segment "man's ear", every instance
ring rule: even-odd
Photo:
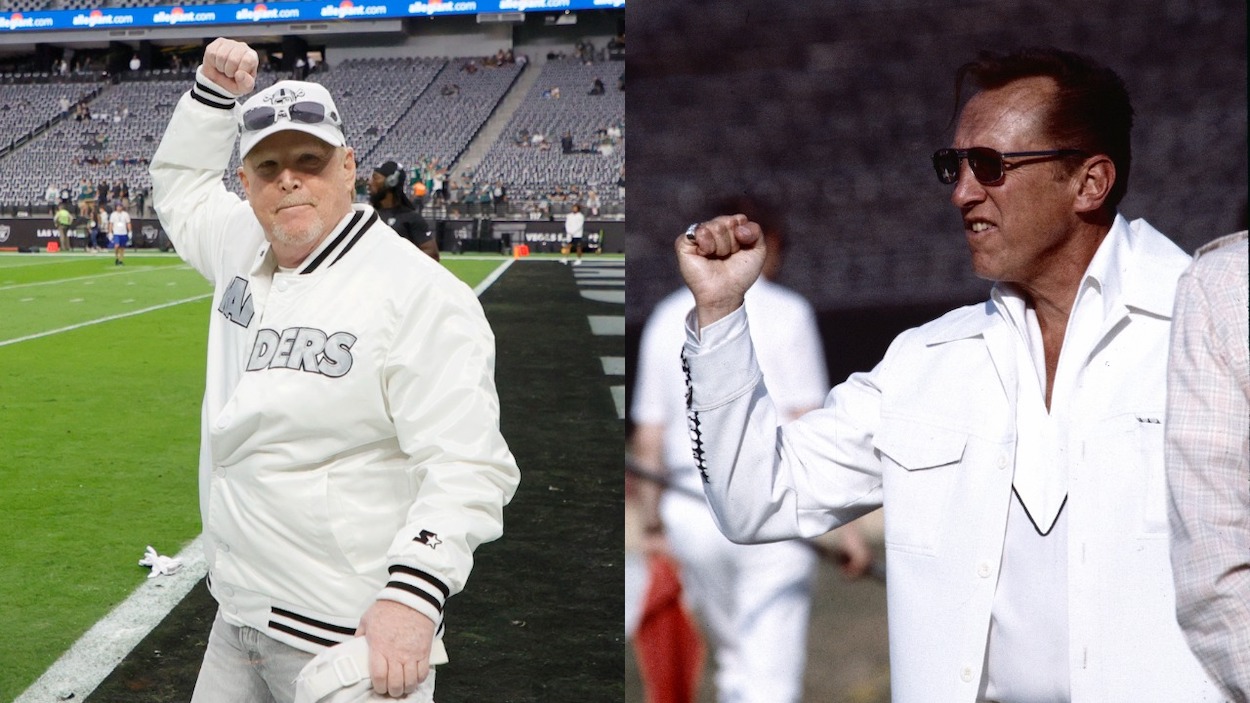
[[[1096,155],[1086,159],[1076,174],[1078,179],[1074,208],[1079,213],[1089,213],[1101,209],[1115,182],[1116,170],[1114,162],[1107,155]]]
[[[357,166],[353,147],[344,147],[345,151],[344,158],[344,165],[348,172],[348,179],[354,192]]]
[[[245,192],[250,191],[249,185],[249,181],[244,168],[241,166],[239,166],[236,172],[241,182]]]

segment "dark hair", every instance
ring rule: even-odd
[[[1074,148],[1093,154],[1106,154],[1116,166],[1115,180],[1105,202],[1113,211],[1127,191],[1131,161],[1130,137],[1133,120],[1133,110],[1128,92],[1122,80],[1115,72],[1087,56],[1050,47],[1031,47],[1004,54],[982,50],[976,60],[964,64],[956,71],[955,101],[958,112],[964,78],[970,78],[974,86],[982,90],[999,88],[1021,79],[1032,77],[1050,77],[1057,83],[1057,93],[1043,123],[1048,135],[1054,142],[1051,148]]]

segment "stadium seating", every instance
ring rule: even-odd
[[[624,92],[616,89],[617,78],[625,68],[621,62],[585,63],[575,58],[560,58],[548,61],[504,130],[473,174],[473,180],[479,183],[507,182],[511,184],[512,200],[539,200],[545,195],[572,190],[583,195],[593,188],[598,192],[609,210],[621,207],[615,185],[624,161]],[[567,133],[574,144],[574,153],[563,153],[560,140]],[[557,214],[573,203],[556,197],[553,202]],[[596,78],[606,86],[603,94],[589,95]],[[533,139],[534,134],[540,134],[549,145],[545,148]],[[600,144],[611,147],[600,152]],[[618,137],[607,137],[609,130]]]
[[[13,141],[0,161],[0,206],[40,209],[49,184],[75,189],[80,179],[127,182],[133,195],[150,189],[148,164],[177,100],[186,89],[192,72],[163,69],[125,73],[119,83],[110,83],[100,74],[79,82],[55,82],[49,74],[0,75],[0,112]],[[470,59],[414,58],[348,59],[308,77],[329,87],[343,113],[347,142],[355,148],[362,173],[383,160],[395,159],[407,165],[453,166],[515,85],[524,66],[514,63],[492,66]],[[586,65],[570,60],[551,61],[511,122],[555,135],[570,130],[579,144],[590,144],[611,130],[616,136],[612,154],[569,154],[512,147],[510,125],[493,151],[501,155],[473,176],[480,183],[503,182],[519,209],[543,199],[553,201],[557,214],[590,189],[597,188],[604,202],[603,212],[621,211],[614,184],[623,159],[623,94],[614,90],[598,96],[585,95],[596,77],[611,85],[622,63]],[[75,110],[61,113],[61,98],[75,104],[85,100],[91,119],[76,119]],[[225,179],[228,187],[241,194],[234,156]],[[286,76],[262,71],[257,84],[261,89]],[[561,100],[543,100],[539,88],[561,87]],[[51,173],[46,164],[64,164]]]

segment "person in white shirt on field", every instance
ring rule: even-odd
[[[582,213],[580,205],[574,204],[566,217],[564,225],[566,236],[568,240],[567,248],[562,251],[561,263],[567,263],[567,254],[575,250],[577,257],[573,265],[580,265],[583,252],[583,232],[585,217]]]
[[[129,244],[132,233],[132,224],[130,214],[124,209],[123,204],[119,201],[114,204],[114,211],[108,215],[110,241],[113,247],[115,255],[115,265],[123,265],[125,249]]]

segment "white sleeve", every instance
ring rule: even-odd
[[[153,205],[168,236],[182,258],[208,279],[214,280],[218,262],[222,261],[222,248],[231,229],[231,221],[240,208],[250,209],[240,198],[227,190],[222,179],[229,162],[237,134],[236,102],[233,96],[198,73],[195,85],[180,98],[151,163]]]
[[[478,300],[467,287],[451,279],[445,289],[411,302],[400,312],[399,331],[388,356],[383,379],[385,394],[402,450],[410,457],[412,479],[419,487],[417,497],[408,510],[406,524],[395,537],[387,555],[390,580],[378,597],[403,603],[440,622],[444,600],[462,590],[473,566],[473,552],[479,544],[497,539],[502,533],[503,508],[511,499],[519,483],[520,471],[499,429],[500,406],[494,381],[495,342]],[[439,548],[429,548],[435,538]]]
[[[654,309],[645,325],[641,336],[635,372],[630,412],[633,422],[642,425],[668,425],[672,418],[680,414],[683,409],[674,407],[674,398],[680,398],[679,385],[682,381],[680,373],[682,344],[682,318],[671,314],[672,308],[671,298],[667,298]]]
[[[696,333],[689,317],[684,354],[691,405],[690,429],[698,468],[705,475],[704,487],[722,532],[735,542],[767,542],[820,535],[881,505],[881,468],[871,442],[879,418],[880,396],[872,374],[858,374],[832,391],[824,407],[780,428],[777,413],[765,387],[750,337],[746,311],[741,309]]]

